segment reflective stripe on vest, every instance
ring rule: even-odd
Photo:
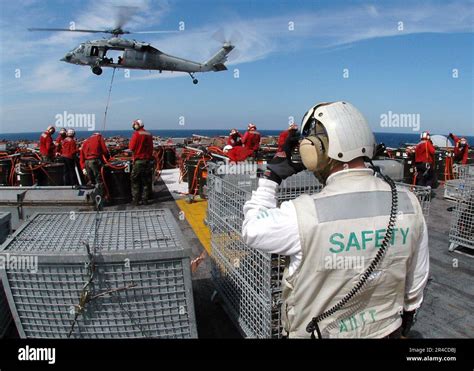
[[[390,215],[391,205],[391,192],[384,191],[361,192],[341,194],[314,200],[317,214],[319,222],[322,223],[334,221]],[[398,192],[398,213],[402,212],[405,214],[414,214],[414,208],[406,192]],[[347,205],[347,208],[336,208],[335,205]]]

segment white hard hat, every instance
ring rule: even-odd
[[[231,145],[226,145],[225,147],[224,145],[223,151],[226,153],[233,148]]]
[[[136,124],[138,124],[139,127],[142,128],[144,127],[144,125],[141,119],[136,119],[138,120],[134,120],[132,124],[133,127]]]
[[[248,130],[256,130],[256,125],[252,123],[249,123],[248,126]]]
[[[358,109],[348,102],[339,101],[339,102],[317,104],[307,111],[302,121],[301,132],[303,136],[307,136],[311,134],[311,130],[315,127],[317,120],[321,123],[326,131],[328,140],[328,146],[327,155],[328,157],[341,162],[348,162],[358,157],[367,157],[372,158],[376,144],[374,136],[369,126],[367,121]]]
[[[430,133],[427,131],[425,131],[420,134],[420,139],[429,139],[430,137]]]
[[[74,137],[75,135],[75,130],[71,128],[67,130],[67,134],[65,134],[69,137]]]

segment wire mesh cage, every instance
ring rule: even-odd
[[[169,209],[148,209],[95,213],[85,212],[36,214],[27,222],[5,243],[3,253],[26,264],[8,267],[0,272],[11,311],[21,338],[182,338],[197,337],[192,290],[189,259],[190,251],[180,236],[178,227]]]
[[[12,319],[10,309],[4,291],[3,285],[0,280],[0,339],[4,337],[8,330]],[[11,231],[11,213],[0,213],[0,244],[2,244],[7,238]],[[5,256],[0,255],[0,270],[5,262]]]
[[[280,308],[281,304],[281,281],[286,261],[285,257],[274,254],[266,254],[247,246],[242,240],[241,229],[244,218],[243,211],[243,205],[251,196],[251,192],[257,188],[258,180],[256,176],[248,174],[218,176],[214,174],[208,174],[208,222],[211,231],[212,257],[213,264],[212,269],[213,279],[230,315],[237,323],[245,336],[259,338],[277,338],[281,336]],[[284,180],[279,188],[277,199],[279,203],[295,198],[304,193],[311,194],[318,192],[322,187],[315,177],[310,172],[302,172]]]
[[[450,244],[449,251],[454,251],[457,247],[462,246],[470,249],[474,249],[474,180],[466,180],[459,186],[459,197],[458,197],[452,214],[449,238]]]
[[[396,182],[397,189],[406,189],[414,193],[418,200],[421,206],[424,216],[427,217],[429,216],[430,207],[431,203],[431,192],[432,192],[430,187],[415,185],[408,184],[400,182]]]
[[[257,188],[258,177],[248,174],[219,176],[210,173],[208,177],[208,222],[211,232],[212,256],[212,275],[218,291],[222,298],[226,309],[246,337],[259,338],[281,338],[281,325],[280,310],[282,301],[281,296],[281,281],[287,260],[285,256],[265,254],[247,246],[242,240],[241,229],[244,218],[243,205],[251,196],[251,192]],[[304,171],[284,180],[280,186],[277,197],[279,203],[296,198],[302,194],[315,194],[323,188],[311,172]],[[431,194],[431,188],[398,183],[396,187],[408,189],[414,192],[420,202],[425,216],[429,213]]]
[[[459,179],[463,180],[470,179],[474,179],[474,165],[464,164],[466,165],[460,164],[454,164],[453,167],[453,175],[455,179]]]

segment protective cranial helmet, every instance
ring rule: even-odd
[[[64,128],[62,128],[59,130],[59,134],[63,136],[66,136],[67,132],[68,131]]]
[[[230,145],[226,145],[225,147],[224,145],[223,152],[226,153],[232,149],[233,147]]]
[[[429,140],[430,138],[430,133],[427,131],[425,131],[420,134],[420,139],[424,140],[422,139]]]
[[[69,137],[74,137],[75,135],[75,130],[73,129],[68,129],[66,135]]]
[[[233,130],[232,128],[229,135],[233,135],[237,134],[238,130],[237,132],[237,129],[233,128]]]
[[[252,123],[249,123],[248,126],[248,130],[256,130],[256,125]]]
[[[54,134],[55,132],[55,127],[53,126],[48,126],[46,131],[50,133],[50,134]]]
[[[138,119],[136,120],[134,120],[132,124],[132,128],[135,130],[137,130],[144,127],[144,125],[142,121],[143,120]]]
[[[467,139],[463,137],[459,140],[459,146],[461,147],[465,147],[467,144]]]
[[[303,118],[301,126],[301,133],[304,138],[301,142],[299,148],[302,161],[307,169],[314,172],[317,177],[325,181],[336,164],[349,162],[359,157],[365,157],[372,158],[376,144],[374,136],[365,118],[353,105],[347,102],[335,102],[331,103],[320,103],[309,109]]]

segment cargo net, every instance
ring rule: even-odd
[[[286,262],[286,257],[274,254],[266,254],[247,246],[242,240],[241,230],[244,217],[243,212],[244,203],[250,199],[252,190],[257,189],[258,181],[257,175],[230,175],[220,176],[210,173],[208,177],[208,222],[211,232],[212,256],[212,275],[218,291],[230,316],[238,325],[245,336],[253,338],[280,338],[282,333],[280,313],[281,303],[281,282]],[[277,198],[279,203],[296,198],[302,194],[315,194],[323,188],[312,173],[305,171],[284,180],[279,188]],[[425,214],[429,213],[430,197],[430,188],[399,183],[398,188],[406,188],[415,193],[420,202]]]
[[[474,180],[465,180],[459,187],[459,194],[452,215],[449,237],[450,245],[449,250],[452,251],[460,246],[465,247],[470,249],[474,249]]]

